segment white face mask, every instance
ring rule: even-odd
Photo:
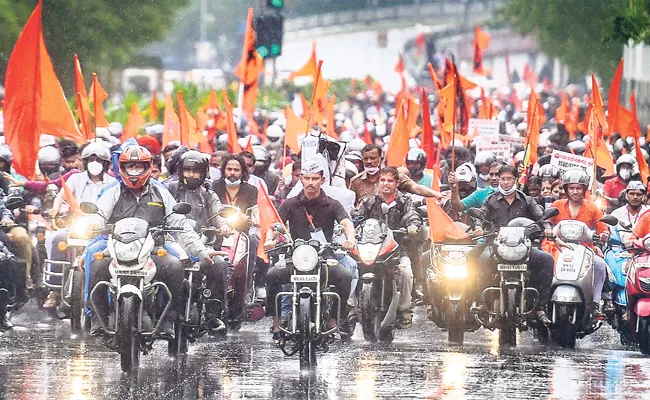
[[[627,169],[621,169],[619,173],[619,176],[624,180],[628,180],[631,176],[631,170]]]
[[[483,180],[485,181],[490,179],[490,174],[488,173],[486,174],[479,174],[479,177]]]
[[[364,170],[370,175],[375,175],[379,172],[380,168],[378,167],[364,167]]]
[[[236,181],[230,181],[227,177],[225,180],[227,186],[239,186],[241,183],[241,179],[237,179]]]
[[[505,190],[500,184],[498,188],[498,189],[501,194],[505,195],[509,195],[515,192],[516,188],[516,185],[512,185],[514,186],[509,190]]]
[[[103,171],[103,166],[100,162],[94,161],[91,162],[87,164],[87,171],[93,176],[99,176]]]

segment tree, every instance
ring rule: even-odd
[[[535,33],[540,49],[549,56],[557,58],[569,67],[573,76],[577,78],[593,71],[606,81],[610,81],[622,55],[622,46],[620,42],[603,40],[619,9],[626,6],[629,0],[593,0],[589,1],[557,0],[532,1],[528,0],[508,0],[499,12],[504,20],[521,35]]]
[[[166,33],[171,27],[175,12],[185,6],[190,0],[70,0],[64,1],[44,0],[43,9],[43,26],[46,43],[58,76],[67,91],[71,91],[73,86],[72,60],[75,53],[79,56],[88,81],[92,72],[97,72],[106,76],[109,70],[127,65],[134,54],[145,44],[163,39]],[[0,76],[4,76],[4,69],[18,35],[37,2],[33,1],[0,0],[0,50]]]

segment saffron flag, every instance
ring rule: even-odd
[[[435,199],[431,198],[426,198],[426,202],[428,218],[429,221],[435,221],[435,223],[430,225],[430,237],[433,243],[438,243],[446,239],[461,240],[470,236],[455,224],[453,220],[444,212]]]
[[[366,144],[371,144],[373,143],[371,134],[368,129],[366,124],[364,121],[363,126],[364,131],[363,134],[363,139]]]
[[[650,175],[650,170],[646,160],[641,150],[640,142],[639,140],[642,134],[640,130],[640,126],[638,122],[636,108],[636,103],[634,91],[633,91],[630,97],[630,101],[632,109],[633,121],[633,128],[635,144],[635,154],[637,161],[639,170],[643,183],[646,184],[648,183],[648,179]]]
[[[269,258],[264,251],[264,244],[267,239],[267,231],[272,228],[274,224],[279,223],[284,225],[277,211],[270,198],[264,185],[261,185],[258,191],[257,203],[258,207],[260,224],[260,239],[257,251],[257,256],[268,262]]]
[[[180,141],[180,122],[179,118],[174,109],[174,106],[171,94],[166,94],[165,99],[165,107],[163,116],[164,120],[164,125],[162,143],[163,148],[168,145],[172,141]]]
[[[592,96],[593,112],[594,112],[598,122],[602,128],[602,132],[608,132],[608,124],[605,115],[603,102],[597,82],[594,74],[591,75],[592,81]]]
[[[312,52],[310,57],[306,64],[301,68],[296,71],[292,72],[287,79],[292,80],[297,77],[301,77],[306,76],[311,77],[315,80],[316,76],[317,66],[318,61],[316,53],[316,43],[314,40],[312,43]]]
[[[535,164],[538,159],[538,154],[537,152],[539,144],[540,128],[543,122],[542,121],[544,111],[533,88],[531,86],[531,92],[528,105],[527,116],[528,121],[527,126],[526,139],[524,148],[526,157],[524,161],[525,171],[531,165]]]
[[[258,80],[260,72],[264,69],[264,60],[257,52],[255,46],[255,33],[253,29],[253,8],[249,8],[248,12],[246,28],[244,38],[244,42],[241,60],[233,73],[240,79],[240,84],[243,85],[243,98],[239,100],[241,104],[242,111],[247,115],[252,115],[255,110],[255,106],[258,90]]]
[[[307,133],[308,127],[308,122],[304,119],[297,116],[293,111],[289,105],[286,105],[285,114],[286,119],[286,123],[285,144],[287,146],[296,153],[300,153],[300,147],[298,140],[299,135]]]
[[[122,141],[124,141],[129,138],[135,138],[141,127],[146,124],[146,120],[142,117],[140,108],[137,102],[134,102],[131,106],[129,117],[125,125],[124,130],[121,137]]]
[[[65,201],[68,205],[75,215],[80,216],[85,214],[80,210],[80,206],[75,197],[74,194],[68,185],[65,179],[61,179],[61,185],[64,198]]]
[[[180,138],[181,144],[190,147],[190,135],[197,131],[196,121],[187,108],[185,104],[183,95],[181,91],[177,91],[177,96],[179,112],[180,132]]]
[[[74,86],[77,99],[76,110],[77,117],[81,123],[82,131],[86,140],[92,137],[91,131],[92,129],[90,117],[90,112],[87,93],[83,76],[79,59],[75,53],[74,58]]]
[[[106,118],[105,113],[103,106],[103,102],[108,98],[108,94],[99,82],[96,73],[93,73],[93,82],[91,86],[89,95],[91,96],[91,101],[93,102],[95,131],[97,127],[102,127],[106,128],[110,125]]]
[[[406,156],[409,149],[409,135],[406,111],[406,106],[405,101],[402,101],[397,111],[396,119],[390,136],[390,140],[386,154],[386,165],[389,166],[399,167],[404,165]]]
[[[403,74],[405,70],[405,69],[402,56],[401,54],[398,54],[398,60],[394,68],[395,72],[396,72],[399,74]]]
[[[483,51],[487,49],[489,46],[491,35],[485,32],[478,26],[476,26],[475,30],[473,48],[473,70],[476,74],[483,75],[489,75],[490,71],[483,67]]]
[[[33,177],[39,148],[39,140],[41,133],[46,133],[59,137],[70,139],[79,143],[84,142],[84,135],[79,131],[55,73],[45,44],[42,29],[42,0],[39,1],[17,40],[8,62],[5,77],[4,119],[6,144],[11,148],[14,156],[13,165],[17,172],[29,178]]]
[[[439,91],[439,100],[438,111],[443,117],[444,122],[442,127],[444,131],[450,133],[454,131],[455,119],[456,97],[456,91],[455,84],[452,82]]]
[[[612,156],[607,147],[602,135],[602,130],[596,114],[598,114],[592,110],[589,116],[587,131],[590,136],[590,141],[585,154],[586,157],[590,157],[594,159],[597,166],[605,169],[604,176],[611,176],[615,174],[614,164]]]
[[[226,127],[228,142],[228,148],[229,152],[234,154],[238,154],[242,151],[241,147],[238,142],[238,135],[237,128],[234,121],[233,116],[232,105],[229,100],[225,89],[222,90],[222,96],[224,104],[226,111]]]
[[[622,133],[623,130],[619,124],[620,90],[624,64],[623,58],[619,63],[611,83],[608,95],[607,115],[608,131],[610,136],[615,132]]]
[[[157,90],[154,89],[152,93],[150,108],[149,119],[150,122],[157,122],[159,118],[159,111],[157,101]]]

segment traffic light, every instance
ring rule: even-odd
[[[273,58],[279,56],[282,52],[283,28],[284,17],[278,14],[271,14],[267,15],[262,15],[256,18],[255,22],[256,44],[256,48],[259,55],[263,58]],[[269,3],[274,0],[268,0]]]
[[[284,0],[267,0],[267,7],[274,9],[278,9],[279,10],[283,8],[284,6]]]

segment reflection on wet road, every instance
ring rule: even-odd
[[[636,399],[647,397],[650,391],[650,361],[637,352],[624,350],[617,343],[617,338],[608,327],[579,342],[576,351],[540,347],[528,332],[521,335],[522,345],[513,351],[499,351],[495,334],[484,330],[469,335],[464,347],[449,346],[444,335],[418,311],[413,329],[398,332],[396,341],[390,345],[367,344],[358,338],[349,345],[333,345],[329,353],[319,355],[319,364],[314,373],[300,373],[297,359],[284,357],[280,350],[273,347],[268,331],[269,321],[244,326],[240,333],[228,336],[227,340],[218,343],[205,338],[190,347],[190,354],[175,361],[166,356],[166,347],[159,341],[152,354],[143,357],[139,377],[129,377],[121,373],[117,355],[108,351],[98,339],[87,337],[71,337],[68,325],[28,306],[26,313],[13,318],[19,327],[0,338],[0,398],[21,399],[243,399],[373,399],[377,398],[484,399],[530,399],[534,398],[575,399],[625,398]]]

